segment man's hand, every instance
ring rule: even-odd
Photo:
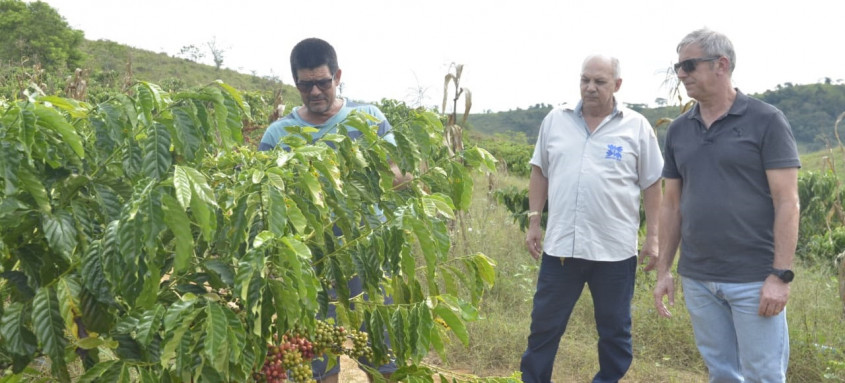
[[[759,316],[769,317],[777,315],[782,312],[786,305],[788,300],[790,289],[789,284],[784,282],[774,275],[769,275],[765,281],[761,291],[761,297],[758,312]]]
[[[644,270],[647,272],[655,269],[657,265],[658,257],[658,246],[657,239],[653,237],[650,237],[646,239],[645,243],[640,251],[638,260],[639,264],[644,264],[648,258],[648,261]]]
[[[670,306],[674,306],[674,299],[675,287],[673,277],[670,271],[662,275],[659,274],[653,294],[654,297],[655,307],[659,315],[670,319],[672,315],[662,300],[664,296],[668,296],[668,302]]]
[[[542,231],[538,225],[531,225],[527,230],[526,234],[525,243],[526,247],[531,255],[535,260],[539,259],[543,251],[542,242]]]

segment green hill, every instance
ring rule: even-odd
[[[805,85],[779,84],[776,89],[753,95],[775,106],[783,111],[790,123],[802,154],[827,148],[829,142],[833,147],[836,142],[833,128],[837,117],[845,111],[845,84],[818,83]],[[530,145],[535,142],[542,119],[552,109],[551,105],[539,104],[524,110],[520,109],[503,112],[480,114],[470,114],[467,128],[486,135],[495,135],[499,133],[522,132]],[[681,109],[677,106],[645,108],[640,105],[630,106],[641,113],[655,126],[661,118],[675,118]],[[667,126],[663,125],[657,129],[661,140]]]
[[[128,75],[137,80],[153,82],[166,88],[173,87],[177,88],[201,86],[219,79],[241,91],[252,91],[273,92],[280,89],[284,90],[285,99],[300,102],[299,94],[293,86],[282,84],[279,79],[242,73],[229,69],[218,69],[214,66],[198,63],[185,59],[135,48],[106,40],[91,41],[86,39],[79,49],[84,53],[83,68],[90,71],[92,83],[105,87],[119,85]]]

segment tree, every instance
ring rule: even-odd
[[[0,60],[16,62],[28,61],[34,64],[41,64],[46,70],[57,69],[73,69],[80,65],[83,57],[79,47],[85,37],[82,31],[72,29],[61,15],[47,4],[41,1],[26,3],[20,0],[0,0]]]
[[[196,45],[191,44],[189,45],[183,46],[177,56],[178,57],[185,59],[192,62],[197,62],[205,56]]]
[[[225,49],[218,46],[216,41],[216,37],[210,41],[206,43],[212,55],[215,65],[216,69],[221,69],[224,58]]]

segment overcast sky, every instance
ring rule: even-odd
[[[631,103],[653,103],[657,97],[668,98],[668,91],[662,87],[666,69],[677,60],[676,45],[688,32],[705,26],[729,35],[737,52],[737,65],[733,76],[735,85],[747,93],[763,92],[784,83],[805,84],[823,81],[825,77],[845,82],[845,0],[764,1],[742,0],[679,1],[675,0],[636,1],[620,0],[586,1],[549,0],[495,1],[431,0],[427,1],[387,0],[323,1],[255,0],[154,0],[134,1],[112,0],[46,0],[73,28],[82,30],[89,41],[102,39],[174,56],[186,45],[204,46],[213,39],[225,51],[223,66],[244,72],[278,76],[287,84],[293,83],[288,62],[291,47],[305,37],[320,37],[330,42],[338,52],[345,96],[367,102],[390,98],[417,104],[419,90],[423,90],[425,107],[441,104],[444,80],[452,63],[464,64],[461,85],[472,91],[473,112],[514,110],[542,103],[554,105],[577,102],[580,70],[583,59],[591,53],[613,54],[621,60],[623,83],[617,99]],[[212,64],[209,53],[204,60]]]

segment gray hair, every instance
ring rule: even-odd
[[[702,28],[694,31],[685,36],[677,46],[678,54],[684,48],[692,44],[697,44],[706,56],[724,56],[728,58],[730,62],[730,73],[732,74],[734,70],[736,62],[736,57],[732,42],[723,34],[706,28]]]
[[[588,56],[584,60],[582,64],[582,73],[587,64],[587,63],[593,59],[599,58],[610,62],[612,68],[614,81],[621,78],[621,69],[619,61],[616,57],[609,56],[598,54],[593,54]]]

